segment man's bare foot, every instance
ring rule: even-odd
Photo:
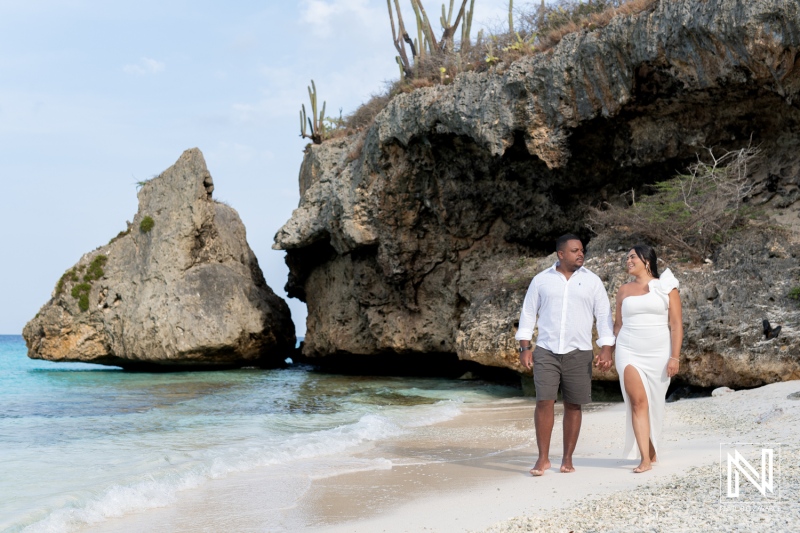
[[[549,460],[539,458],[533,468],[530,470],[530,474],[535,477],[538,477],[543,475],[545,471],[551,467],[551,463]]]
[[[652,465],[649,463],[645,464],[643,461],[640,465],[633,469],[633,473],[642,473],[648,471],[652,469]]]
[[[570,473],[575,472],[575,469],[570,459],[570,461],[566,461],[562,462],[562,464],[560,468],[560,472],[563,473]]]

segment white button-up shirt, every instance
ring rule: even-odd
[[[532,281],[526,294],[521,313],[518,330],[515,336],[516,340],[531,340],[538,319],[539,332],[535,344],[557,354],[564,354],[576,349],[591,350],[592,325],[596,318],[599,346],[614,345],[615,341],[609,301],[604,285],[598,276],[582,267],[573,273],[569,279],[556,269],[558,263],[535,276]]]

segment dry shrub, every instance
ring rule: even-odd
[[[556,29],[545,33],[543,37],[540,37],[538,51],[541,52],[548,50],[556,46],[563,38],[565,36],[569,34],[574,33],[580,30],[578,24],[572,21],[568,21]]]
[[[752,190],[753,184],[749,174],[749,167],[759,158],[760,149],[749,145],[741,150],[726,152],[718,157],[709,149],[709,163],[701,160],[689,167],[688,173],[654,185],[654,193],[637,199],[634,192],[630,193],[630,205],[623,207],[606,204],[604,209],[592,209],[589,215],[589,227],[594,231],[609,228],[637,233],[655,242],[684,252],[696,260],[708,258],[714,247],[725,241],[731,232],[746,219],[748,212],[743,201]]]
[[[403,83],[398,84],[398,90],[402,92],[410,92],[417,89],[425,87],[430,87],[435,85],[435,83],[429,79],[425,78],[419,78],[417,79],[413,79],[409,82]]]
[[[345,118],[347,128],[354,131],[358,131],[370,126],[379,112],[384,109],[393,96],[389,92],[381,94],[373,94],[368,101],[360,106],[351,114]]]
[[[437,84],[430,79],[421,77],[408,80],[399,80],[389,83],[387,88],[383,93],[377,94],[373,94],[368,101],[360,106],[351,114],[344,118],[345,129],[348,135],[367,129],[371,126],[375,118],[388,104],[396,95],[403,93],[408,93],[420,88],[433,86]]]
[[[546,51],[559,43],[565,35],[585,29],[590,30],[606,27],[616,15],[630,15],[637,14],[652,8],[660,0],[601,0],[591,3],[586,3],[574,0],[563,0],[545,7],[544,12],[540,8],[522,14],[521,18],[527,30],[538,34],[537,45],[537,52]]]
[[[623,3],[617,8],[617,13],[623,15],[628,15],[637,14],[654,6],[658,0],[630,0]]]
[[[354,132],[345,127],[341,127],[336,129],[326,130],[324,140],[335,139],[345,137],[350,135]]]

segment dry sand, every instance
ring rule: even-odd
[[[556,420],[551,453],[553,468],[537,479],[527,474],[536,457],[532,418],[534,402],[527,399],[503,400],[477,406],[466,406],[462,415],[448,422],[421,428],[404,437],[370,445],[352,456],[354,472],[316,479],[313,473],[303,472],[293,478],[281,477],[283,485],[276,489],[274,474],[258,471],[214,481],[181,497],[176,505],[106,522],[88,531],[312,531],[325,532],[514,531],[733,531],[800,531],[800,400],[786,397],[800,390],[800,382],[787,382],[710,398],[684,400],[666,405],[663,451],[653,471],[635,475],[630,470],[639,462],[620,459],[624,435],[624,405],[592,405],[584,415],[581,435],[574,459],[576,473],[558,473],[561,452],[560,417]],[[720,504],[720,446],[722,442],[782,443],[778,459],[780,502],[756,505]],[[285,505],[266,509],[259,507],[260,498],[268,491],[271,502],[277,489],[286,492]]]

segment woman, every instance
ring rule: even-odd
[[[626,258],[627,272],[636,279],[621,286],[616,297],[616,314],[614,332],[616,336],[616,368],[619,375],[626,407],[626,439],[624,454],[627,459],[635,459],[634,438],[642,461],[632,472],[639,473],[650,470],[656,459],[663,418],[666,392],[671,378],[678,373],[683,332],[681,306],[677,280],[668,269],[659,276],[656,253],[649,245],[637,245],[632,248]]]

